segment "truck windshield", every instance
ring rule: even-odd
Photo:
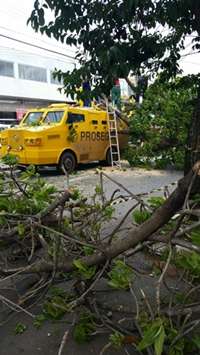
[[[63,116],[64,112],[65,111],[49,111],[46,116],[44,120],[43,119],[43,124],[59,123],[61,120]]]
[[[27,116],[25,120],[24,120],[22,124],[25,125],[37,125],[41,119],[43,112],[30,112]]]

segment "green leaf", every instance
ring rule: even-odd
[[[12,154],[8,154],[3,157],[2,158],[3,163],[12,167],[16,165],[17,164],[19,160],[17,156]]]
[[[104,208],[103,212],[105,216],[106,220],[110,220],[111,219],[113,214],[115,210],[112,206],[108,206]]]
[[[124,335],[117,331],[114,332],[114,333],[109,336],[109,340],[113,346],[117,349],[118,349],[122,346],[124,339]]]
[[[152,197],[148,199],[148,204],[149,202],[150,207],[155,208],[155,209],[161,206],[165,201],[165,199],[163,197],[159,196],[154,196],[156,197]]]
[[[120,260],[116,260],[112,269],[108,274],[109,279],[108,283],[112,288],[119,289],[128,289],[131,281],[133,280],[133,276],[134,276],[133,270],[122,261]]]
[[[198,349],[200,349],[200,336],[198,335],[194,335],[196,336],[193,336],[191,340],[192,340],[192,341],[195,345],[197,348]]]
[[[155,320],[150,324],[148,324],[148,326],[144,332],[143,337],[141,341],[138,346],[138,350],[142,350],[141,351],[154,344],[155,352],[156,355],[160,355],[163,348],[164,341],[165,337],[165,332],[164,327],[160,318],[159,318]]]
[[[196,252],[192,251],[194,252],[181,252],[177,257],[175,261],[177,266],[185,269],[191,273],[195,278],[199,278],[200,276],[200,255]]]
[[[44,314],[39,314],[41,315],[36,316],[33,322],[33,324],[36,328],[40,328],[43,324],[47,318],[46,317]]]
[[[26,325],[21,323],[17,323],[15,329],[15,334],[22,334],[27,328],[27,326]]]
[[[190,237],[193,243],[199,246],[200,246],[200,229],[199,229],[192,231],[190,235]]]
[[[73,261],[73,265],[77,268],[80,274],[84,279],[88,280],[90,279],[95,275],[96,271],[96,266],[90,266],[90,267],[83,263],[80,259],[77,259]]]
[[[62,296],[53,296],[52,298],[44,303],[43,310],[43,314],[45,315],[46,319],[50,319],[57,320],[61,319],[68,310],[68,301]]]
[[[95,193],[98,195],[101,195],[102,193],[102,189],[100,185],[96,185],[95,189]]]
[[[81,313],[80,316],[79,321],[74,328],[73,335],[74,338],[77,343],[81,344],[87,342],[91,339],[91,335],[92,333],[95,329],[94,316],[90,313],[83,312],[85,313]]]
[[[132,215],[134,219],[134,220],[137,224],[141,224],[145,222],[146,220],[150,218],[151,214],[152,213],[146,210],[144,211],[135,210],[137,211],[134,211]]]
[[[163,351],[163,347],[166,335],[165,334],[165,330],[163,325],[160,326],[160,331],[156,338],[154,343],[155,353],[157,355],[161,355]]]
[[[19,236],[19,237],[23,238],[21,237],[24,237],[25,233],[25,225],[22,223],[18,223],[17,228]]]

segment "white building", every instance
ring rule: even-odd
[[[12,48],[1,46],[0,49],[0,119],[9,118],[20,118],[24,112],[31,107],[48,105],[49,103],[56,102],[65,102],[71,100],[57,90],[63,85],[53,78],[53,72],[55,69],[60,69],[64,71],[71,70],[75,67],[75,61],[71,55],[66,55],[59,52],[56,56],[56,52],[52,55],[51,50],[37,54],[27,50]]]

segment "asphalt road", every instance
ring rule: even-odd
[[[172,191],[175,186],[170,184],[179,180],[182,176],[182,172],[171,170],[163,171],[165,170],[147,170],[135,168],[130,168],[124,163],[121,169],[108,167],[104,167],[100,170],[98,164],[92,164],[80,167],[78,171],[70,176],[68,182],[66,176],[60,174],[53,170],[41,170],[40,173],[43,178],[48,182],[56,185],[59,190],[63,190],[67,188],[69,182],[69,187],[77,187],[82,192],[88,196],[93,196],[96,186],[100,184],[100,177],[99,172],[101,171],[128,189],[134,194],[149,192],[154,189],[157,189],[169,185],[169,190]],[[106,177],[103,177],[103,183],[104,191],[107,198],[110,197],[113,192],[118,186]]]

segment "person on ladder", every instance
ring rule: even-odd
[[[121,92],[120,83],[119,79],[116,79],[114,83],[114,85],[111,90],[111,94],[112,106],[115,108],[119,108],[117,109],[121,110]]]

